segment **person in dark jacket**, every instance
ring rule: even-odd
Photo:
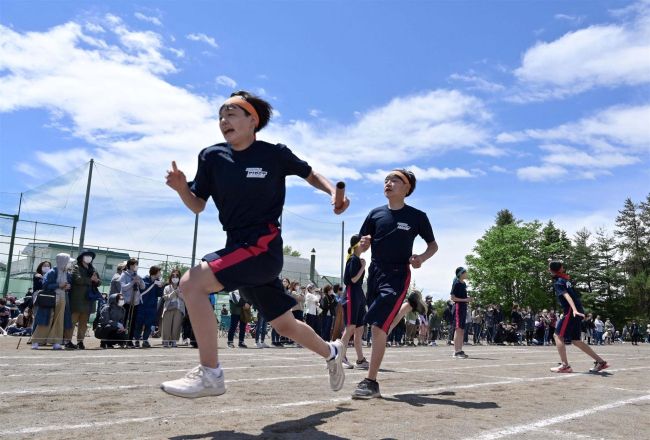
[[[326,285],[323,290],[324,294],[321,298],[319,305],[322,311],[321,314],[321,320],[322,324],[321,335],[322,339],[329,342],[331,338],[333,319],[336,315],[337,300],[335,295],[333,293],[333,289],[331,285]]]
[[[150,348],[151,346],[148,340],[152,330],[152,326],[156,326],[158,301],[163,296],[163,284],[161,280],[162,273],[160,267],[156,266],[152,266],[149,270],[149,274],[143,278],[145,287],[141,294],[141,302],[137,312],[134,332],[135,348],[140,347],[140,340],[142,337],[142,348]]]
[[[88,298],[89,290],[96,289],[101,283],[97,272],[93,266],[92,263],[96,256],[94,252],[87,250],[83,250],[78,256],[72,270],[72,286],[69,294],[72,323],[72,328],[66,330],[64,337],[67,342],[65,346],[66,349],[86,349],[83,342],[85,337],[90,316],[95,310],[95,301],[92,301]],[[75,325],[77,327],[77,345],[72,343],[72,336]]]
[[[124,348],[127,335],[125,324],[125,317],[126,313],[124,307],[124,299],[122,294],[113,294],[109,296],[108,302],[101,310],[98,324],[95,330],[95,336],[101,341],[100,346],[102,349],[111,348],[116,344]]]
[[[230,327],[228,333],[228,347],[234,348],[234,335],[239,323],[239,348],[248,348],[244,342],[246,329],[246,321],[240,319],[243,307],[250,308],[250,306],[241,296],[238,291],[235,291],[230,293],[229,301],[231,317]]]
[[[36,271],[33,278],[33,284],[32,291],[35,292],[39,291],[43,289],[43,283],[45,275],[51,270],[52,266],[51,262],[46,260],[41,262],[37,267]]]

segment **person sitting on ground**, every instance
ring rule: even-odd
[[[100,341],[100,346],[102,349],[113,348],[116,343],[123,349],[127,338],[127,332],[125,326],[125,310],[123,306],[125,302],[122,294],[111,294],[108,301],[101,311],[98,324],[95,330],[95,335]]]
[[[14,323],[10,325],[7,329],[7,334],[17,336],[31,336],[32,332],[32,327],[34,319],[32,313],[32,309],[28,307],[16,318]]]
[[[11,314],[11,313],[8,306],[7,308],[7,300],[4,298],[0,298],[0,329],[5,330],[9,326],[9,322]]]

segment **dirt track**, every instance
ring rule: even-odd
[[[89,438],[256,439],[420,439],[511,438],[544,439],[559,437],[566,439],[650,439],[650,386],[646,380],[650,364],[650,344],[597,347],[613,367],[602,374],[585,374],[592,362],[575,348],[569,347],[569,357],[576,374],[556,375],[547,370],[558,361],[553,347],[467,347],[468,360],[452,360],[449,347],[388,348],[380,381],[383,399],[364,402],[349,399],[355,384],[365,376],[361,371],[349,369],[342,392],[330,392],[323,360],[303,349],[222,349],[221,354],[228,390],[224,396],[191,400],[170,397],[158,389],[159,382],[179,377],[197,363],[197,351],[190,348],[133,350],[99,350],[97,341],[88,338],[86,351],[63,352],[44,349],[34,352],[24,345],[16,351],[17,338],[1,337],[0,342],[0,366],[5,374],[0,394],[0,438]]]

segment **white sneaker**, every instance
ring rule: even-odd
[[[327,367],[329,371],[329,376],[330,386],[333,391],[339,391],[343,387],[345,379],[345,375],[342,363],[344,353],[343,346],[340,340],[333,341],[329,343],[334,346],[338,354],[332,359],[327,361]]]
[[[181,397],[190,398],[195,398],[209,396],[216,396],[224,394],[226,390],[223,370],[218,377],[213,373],[207,371],[203,366],[199,365],[187,373],[183,378],[176,380],[164,382],[160,385],[162,390],[170,394]]]
[[[261,348],[270,348],[270,346],[264,342],[261,343]]]
[[[348,369],[354,369],[354,366],[348,361],[347,357],[344,357],[342,360],[342,362],[343,368]]]
[[[39,343],[32,343],[32,345],[31,349],[34,350],[38,350],[39,348]]]
[[[56,343],[54,344],[53,345],[53,350],[62,350],[63,348],[64,347],[60,344]]]
[[[256,342],[256,347],[259,348],[264,348],[262,343],[258,342]]]
[[[364,370],[368,370],[369,368],[369,363],[365,357],[360,361],[357,360],[355,364],[356,368]]]

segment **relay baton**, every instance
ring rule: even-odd
[[[336,185],[335,196],[334,205],[336,209],[338,209],[342,208],[344,204],[345,190],[345,183],[341,181],[339,181]]]

